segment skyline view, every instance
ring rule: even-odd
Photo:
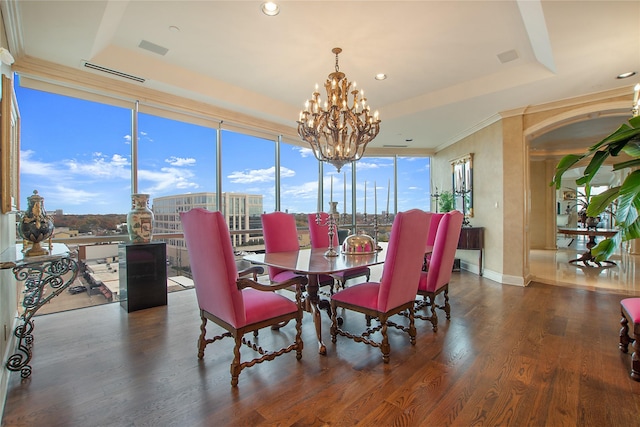
[[[28,198],[36,189],[43,198],[46,211],[62,210],[66,214],[98,214],[127,213],[131,208],[131,109],[73,98],[22,87],[16,82],[15,88],[21,119],[20,209],[25,209]],[[140,108],[138,128],[138,193],[149,193],[151,206],[155,197],[204,192],[216,193],[216,124],[203,126],[195,120],[191,123],[153,115]],[[222,129],[222,192],[230,192],[263,195],[263,211],[275,211],[275,141]],[[280,184],[281,210],[296,213],[316,212],[318,205],[318,163],[310,149],[282,143],[280,147]],[[362,213],[365,209],[365,181],[366,185],[366,212],[374,213],[376,198],[378,214],[388,209],[394,213],[393,157],[362,158],[356,164],[357,178],[356,211]],[[429,210],[430,193],[429,182],[429,157],[405,157],[398,159],[398,210],[417,208]],[[345,165],[339,174],[332,165],[324,163],[323,210],[327,211],[333,187],[333,200],[338,202],[338,211],[343,213],[346,191],[347,212],[352,213],[351,186],[351,164]],[[377,196],[374,191],[374,181],[377,188]]]

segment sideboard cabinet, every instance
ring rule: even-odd
[[[483,272],[483,262],[484,240],[484,227],[462,227],[457,248],[465,250],[475,250],[479,251],[479,259],[478,263],[479,271],[479,275],[482,276]]]

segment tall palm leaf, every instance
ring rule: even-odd
[[[588,216],[596,217],[607,209],[614,202],[617,206],[615,216],[616,226],[619,232],[612,237],[603,240],[590,251],[597,261],[603,261],[610,257],[621,242],[640,238],[640,222],[638,213],[640,209],[640,169],[630,173],[620,186],[613,187],[602,193],[591,197],[587,212]],[[589,186],[594,177],[609,156],[618,156],[622,151],[634,159],[614,164],[613,171],[631,167],[640,167],[640,116],[631,118],[627,123],[622,125],[613,133],[591,147],[582,155],[568,155],[562,158],[556,167],[555,175],[550,185],[555,185],[556,189],[560,188],[563,174],[572,167],[585,158],[591,159],[582,176],[576,180],[576,184]]]

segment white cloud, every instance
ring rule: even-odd
[[[300,147],[296,146],[295,148],[294,146],[294,150],[297,150],[302,158],[306,158],[309,157],[314,156],[313,151],[309,148]]]
[[[281,195],[283,199],[316,199],[317,197],[318,186],[316,180],[311,182],[306,182],[299,185],[283,185],[281,191]]]
[[[297,173],[293,170],[285,167],[281,167],[280,170],[280,174],[281,178],[287,178],[294,177],[296,174]]]
[[[59,171],[78,175],[82,175],[89,180],[96,177],[114,179],[114,178],[127,179],[131,177],[130,168],[130,164],[127,158],[118,154],[114,154],[110,159],[100,153],[94,153],[94,156],[89,163],[82,163],[74,159],[63,160],[60,165],[64,170]]]
[[[232,172],[226,177],[230,179],[231,183],[238,184],[266,183],[275,181],[275,167],[272,167],[264,169],[257,169]],[[280,167],[281,174],[281,178],[290,178],[295,176],[295,171],[285,167]]]
[[[357,165],[357,169],[361,171],[364,170],[370,170],[377,169],[385,167],[393,167],[393,163],[386,163],[380,164],[378,163],[368,162],[365,160],[360,160]]]
[[[35,152],[31,150],[21,151],[20,154],[20,174],[50,177],[54,179],[59,174],[53,164],[47,163],[33,159]]]
[[[155,194],[163,194],[175,189],[185,190],[186,189],[196,189],[200,187],[193,179],[195,175],[191,170],[177,168],[171,167],[166,168],[161,168],[160,171],[139,170],[138,175],[139,181],[145,184],[145,188],[144,193]],[[150,182],[148,185],[145,181]]]
[[[169,157],[171,158],[165,159],[165,162],[171,164],[169,165],[177,167],[184,166],[192,166],[196,164],[196,159],[192,158],[182,158],[174,156]]]

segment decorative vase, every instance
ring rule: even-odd
[[[600,221],[600,217],[586,217],[586,221],[585,222],[587,229],[596,229],[596,228]]]
[[[54,225],[52,219],[45,211],[43,202],[44,198],[39,195],[37,190],[33,190],[33,195],[27,198],[28,202],[28,207],[26,211],[20,214],[20,218],[18,226],[18,234],[24,240],[32,243],[31,247],[25,254],[25,256],[34,256],[47,255],[48,251],[40,246],[40,242],[51,237],[54,230]]]
[[[149,243],[152,238],[152,228],[154,216],[152,211],[148,208],[149,194],[132,194],[132,209],[127,216],[127,226],[129,237],[132,243]]]

